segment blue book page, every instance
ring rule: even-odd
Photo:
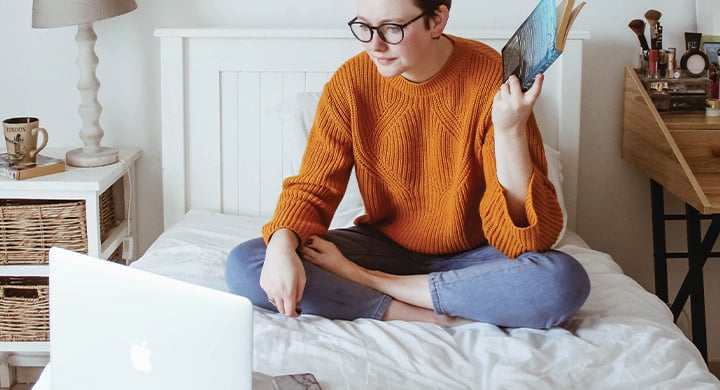
[[[521,25],[502,49],[503,65],[503,82],[514,74],[520,79],[522,88],[524,92],[531,87],[537,74],[543,72],[562,54],[556,47],[557,23],[557,14],[554,0],[541,0],[534,10]]]

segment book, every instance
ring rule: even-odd
[[[11,164],[6,153],[2,153],[0,156],[0,176],[7,177],[16,180],[22,180],[65,171],[66,165],[64,160],[41,155],[37,155],[36,162],[29,164]]]
[[[575,6],[575,0],[564,0],[556,5],[555,0],[540,0],[537,6],[514,33],[502,49],[503,71],[503,81],[507,80],[514,73],[520,80],[523,91],[527,91],[532,85],[536,75],[547,70],[563,51],[572,25],[585,3],[584,1]]]

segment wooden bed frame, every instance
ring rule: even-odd
[[[277,115],[281,102],[299,92],[320,91],[334,70],[347,59],[362,50],[361,45],[346,30],[238,29],[159,29],[154,33],[161,41],[162,166],[164,221],[165,229],[175,223],[190,209],[203,209],[243,215],[272,215],[283,178],[283,122]],[[568,216],[568,227],[574,230],[577,199],[583,40],[589,37],[587,33],[575,32],[570,35],[564,54],[547,72],[542,96],[535,110],[545,143],[560,151],[564,177],[563,190]],[[510,35],[511,31],[449,31],[449,34],[480,40],[500,50]]]

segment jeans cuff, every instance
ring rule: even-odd
[[[375,311],[371,314],[371,318],[375,319],[376,320],[382,320],[382,318],[389,305],[392,298],[384,293]]]
[[[434,309],[435,312],[439,314],[445,314],[441,304],[438,289],[436,284],[439,273],[433,272],[428,275],[428,284],[431,297]]]

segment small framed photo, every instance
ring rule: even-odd
[[[701,40],[700,47],[701,50],[704,51],[708,58],[710,64],[715,63],[717,67],[720,62],[720,35],[703,35]]]

